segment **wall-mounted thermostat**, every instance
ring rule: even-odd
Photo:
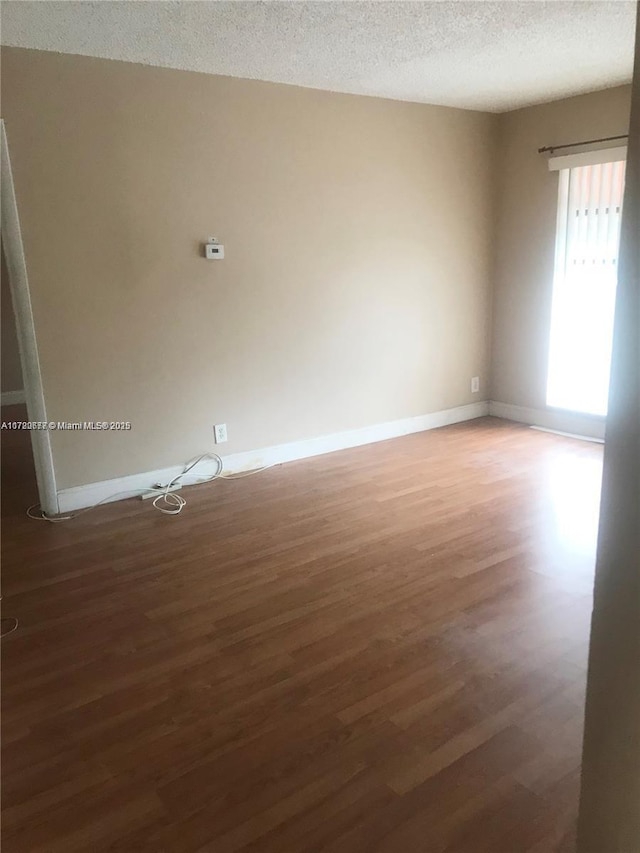
[[[224,245],[218,242],[215,237],[210,237],[208,241],[205,245],[205,257],[208,259],[224,259]]]

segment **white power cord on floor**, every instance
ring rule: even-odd
[[[225,474],[223,460],[217,453],[204,453],[185,466],[184,470],[173,478],[165,485],[150,489],[145,494],[158,493],[153,500],[153,506],[163,514],[174,515],[179,514],[187,503],[186,499],[172,491],[199,463],[206,459],[214,460],[217,465],[217,471],[212,475],[199,479],[191,485],[210,482],[217,479],[228,480],[240,479],[259,473],[273,466],[269,465],[249,471],[236,474]],[[94,505],[65,516],[50,517],[45,514],[37,503],[27,509],[26,513],[29,518],[55,523],[71,520],[106,503],[117,497],[128,495],[139,495],[141,490],[135,489],[110,495]],[[41,513],[36,515],[33,511]]]

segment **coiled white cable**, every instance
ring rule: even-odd
[[[165,515],[178,515],[188,503],[185,498],[171,490],[202,461],[206,459],[214,460],[218,467],[214,474],[197,480],[190,485],[195,485],[210,482],[214,480],[232,480],[239,479],[259,473],[274,466],[269,465],[248,471],[235,474],[225,474],[223,460],[217,453],[204,453],[185,466],[184,470],[173,478],[164,486],[148,490],[148,494],[159,492],[152,502],[153,507]],[[115,493],[94,504],[75,513],[63,516],[49,517],[42,510],[39,504],[34,504],[27,509],[26,513],[29,518],[55,523],[68,521],[96,508],[107,502],[124,495],[139,495],[141,490],[130,490],[123,492]]]
[[[214,453],[205,453],[187,465],[183,471],[175,477],[165,486],[163,491],[153,500],[153,506],[164,514],[172,515],[176,515],[180,513],[186,504],[186,498],[171,491],[173,487],[179,483],[197,464],[205,459],[212,459],[216,461],[218,467],[216,472],[212,475],[196,482],[202,483],[209,482],[215,479],[222,478],[223,462],[220,456]],[[159,502],[163,502],[166,506],[161,506]]]

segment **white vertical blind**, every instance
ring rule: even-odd
[[[625,169],[624,160],[572,168],[561,172],[556,261],[552,310],[547,397],[547,405],[597,415],[606,415],[617,276],[617,263]]]

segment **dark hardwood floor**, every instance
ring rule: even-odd
[[[3,640],[3,853],[60,853],[116,851],[251,853],[570,853],[577,807],[583,706],[602,447],[487,419],[275,467],[249,479],[191,487],[183,515],[162,517],[148,503],[133,499],[104,507],[57,526],[26,519],[24,509],[35,488],[28,475],[28,436],[3,433],[3,611],[20,619],[19,630]]]

